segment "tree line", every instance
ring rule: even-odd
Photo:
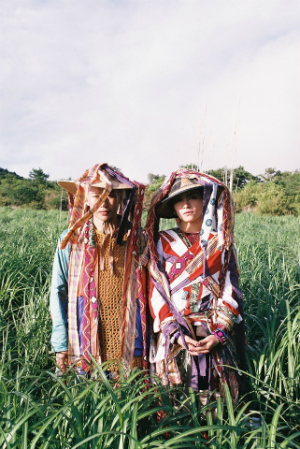
[[[68,202],[67,193],[56,184],[58,183],[48,180],[49,175],[43,172],[42,168],[36,169],[32,169],[29,174],[29,178],[22,177],[13,172],[0,168],[0,206],[25,207],[33,209],[61,209],[66,210],[68,206]]]
[[[249,211],[250,210],[262,215],[266,214],[275,215],[300,215],[300,171],[297,170],[293,172],[277,170],[271,167],[267,168],[264,173],[257,176],[252,175],[241,166],[233,169],[232,179],[230,171],[225,167],[213,170],[211,170],[205,172],[218,179],[231,188],[236,212]],[[149,183],[146,190],[145,203],[146,208],[148,208],[152,197],[155,191],[161,186],[165,179],[165,175],[157,175],[150,173],[148,176]],[[194,164],[188,164],[180,167],[190,169],[198,169]]]
[[[300,171],[291,172],[287,171],[282,172],[273,168],[267,168],[264,173],[256,176],[247,171],[241,165],[233,170],[232,174],[225,168],[205,171],[220,180],[231,188],[237,212],[251,210],[261,214],[300,216]],[[23,177],[0,167],[0,206],[22,207],[36,209],[58,209],[67,210],[68,206],[67,193],[54,182],[49,180],[49,176],[40,168],[31,170],[27,179]],[[165,179],[165,175],[149,173],[145,197],[145,209],[148,209],[154,192],[162,185]],[[182,168],[197,169],[193,164],[187,164]]]

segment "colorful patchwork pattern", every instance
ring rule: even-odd
[[[125,231],[128,217],[130,210],[134,207],[131,232],[125,258],[125,270],[123,294],[123,308],[121,326],[122,337],[121,356],[125,366],[129,367],[133,357],[135,338],[136,298],[142,296],[142,280],[139,271],[139,255],[144,248],[141,243],[141,222],[142,208],[145,186],[131,181],[120,173],[114,170],[106,164],[97,164],[83,175],[78,182],[76,197],[69,195],[70,218],[69,230],[62,244],[62,250],[69,242],[71,246],[69,267],[68,322],[69,356],[69,364],[79,364],[84,371],[90,371],[90,353],[99,362],[101,362],[98,332],[98,287],[97,283],[98,257],[95,247],[95,240],[93,231],[92,216],[112,190],[112,186],[109,178],[105,176],[105,171],[118,180],[131,188],[130,197],[123,212],[118,238],[123,237],[120,233]],[[101,170],[101,181],[106,181],[106,187],[93,209],[87,210],[85,204],[87,187],[100,179]],[[79,343],[77,308],[77,297],[82,294],[84,301],[82,343],[82,358]],[[142,317],[143,335],[146,336],[145,300],[143,299]],[[139,194],[136,202],[134,199],[137,189]]]
[[[180,381],[179,367],[176,363],[170,364],[170,352],[172,348],[170,337],[174,331],[191,336],[195,333],[202,337],[210,334],[217,329],[230,334],[234,328],[242,319],[239,313],[239,306],[234,295],[234,289],[230,281],[229,261],[233,251],[233,213],[230,195],[226,186],[218,180],[203,173],[183,169],[172,173],[170,177],[156,193],[152,200],[145,229],[149,235],[147,247],[141,259],[141,263],[148,267],[151,277],[151,282],[149,302],[154,331],[158,336],[163,334],[164,338],[158,338],[158,342],[153,360],[155,361],[157,370],[164,384]],[[161,201],[166,198],[175,180],[182,177],[196,177],[204,192],[203,201],[205,211],[200,232],[199,241],[192,246],[179,230],[163,231],[157,235],[159,220],[155,212]],[[209,380],[209,389],[217,388],[217,382],[228,380],[233,398],[237,398],[237,371],[223,368],[224,363],[230,366],[236,366],[231,354],[232,345],[230,342],[223,351],[215,350],[209,354],[210,364],[213,368]],[[197,373],[205,373],[206,365],[205,357],[195,358],[191,357],[189,371],[193,373],[188,385],[197,390],[199,386]],[[163,260],[162,268],[157,261]],[[222,393],[222,386],[218,385],[219,389]]]

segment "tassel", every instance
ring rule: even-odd
[[[91,220],[90,219],[89,226],[89,245],[94,248],[96,247],[95,236],[93,221]]]
[[[103,247],[104,239],[100,247],[100,244],[99,246],[99,270],[102,271],[104,270],[104,265],[105,261],[104,256]]]
[[[112,233],[110,236],[109,253],[109,263],[112,276],[113,274],[113,254],[112,237]]]

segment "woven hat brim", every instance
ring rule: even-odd
[[[61,180],[57,182],[59,186],[60,186],[65,190],[72,194],[76,195],[77,190],[77,186],[76,181],[67,181]],[[114,183],[113,181],[112,186],[113,184],[113,190],[119,190],[132,189],[132,187],[126,184],[120,183]],[[96,182],[98,183],[94,183],[90,186],[94,187],[105,188],[106,184],[102,182]]]
[[[73,194],[76,195],[77,189],[77,187],[74,181],[65,181],[61,180],[56,183],[61,187],[68,192]]]
[[[174,212],[173,202],[172,200],[177,196],[187,191],[192,190],[199,189],[203,189],[203,186],[199,185],[191,185],[187,186],[184,186],[171,194],[167,197],[157,206],[156,211],[156,216],[162,218],[175,218],[176,216]]]

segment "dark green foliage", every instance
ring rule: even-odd
[[[233,172],[233,189],[239,188],[243,188],[248,182],[253,181],[258,181],[258,178],[254,176],[250,173],[245,170],[244,167],[240,166],[239,167],[234,169]],[[206,173],[211,175],[218,179],[224,183],[229,186],[230,182],[230,169],[221,168],[220,169],[212,170],[208,170]]]
[[[267,168],[264,175],[254,176],[248,172],[241,166],[233,170],[233,195],[235,206],[237,212],[252,210],[261,215],[292,215],[299,216],[300,212],[300,173],[297,169],[294,173],[288,171],[282,172],[271,168]],[[147,187],[146,194],[145,208],[148,209],[152,197],[156,190],[160,187],[164,180],[164,175],[157,175],[149,174],[148,176],[150,183]],[[213,170],[208,170],[207,173],[225,183],[227,178],[228,187],[230,180],[230,171],[223,168]],[[188,164],[180,167],[184,168],[198,170],[193,164]]]
[[[147,211],[150,205],[151,201],[151,200],[155,192],[160,188],[164,181],[166,177],[165,175],[157,175],[150,173],[149,172],[148,177],[149,183],[146,188],[144,202],[144,206]]]
[[[32,169],[29,175],[29,179],[23,178],[7,170],[0,169],[0,206],[4,206],[25,207],[33,209],[58,209],[67,210],[68,204],[67,193],[54,182],[48,181],[49,175],[44,173],[42,169]]]
[[[1,203],[4,205],[21,206],[25,204],[29,205],[33,208],[39,209],[43,208],[44,196],[43,189],[40,188],[39,185],[31,183],[29,180],[24,179],[12,179],[12,177],[6,177],[1,181],[0,188]]]
[[[148,175],[149,185],[153,185],[157,184],[162,185],[165,179],[165,175],[157,175],[150,173]]]
[[[233,193],[237,212],[253,210],[259,214],[284,215],[300,215],[300,172],[282,172],[271,167],[266,169],[264,175],[254,176],[241,166],[233,170]],[[49,175],[44,173],[42,169],[32,169],[29,175],[29,179],[23,178],[16,174],[0,168],[0,206],[25,207],[35,209],[55,209],[68,210],[68,200],[67,193],[54,182],[48,181]],[[144,206],[145,210],[149,209],[152,197],[165,180],[165,175],[150,174],[148,176],[149,183],[146,188]],[[224,182],[230,183],[230,171],[223,168],[213,170],[208,170],[207,173]],[[195,164],[188,164],[180,167],[197,170]]]
[[[32,169],[29,174],[29,178],[33,181],[38,184],[45,184],[47,181],[49,177],[49,174],[45,174],[41,168],[37,169]]]
[[[0,167],[0,181],[3,177],[4,178],[8,176],[10,176],[20,179],[22,179],[22,177],[18,175],[14,172],[10,172],[9,170],[5,169],[4,169]]]
[[[233,188],[243,188],[249,181],[254,180],[258,181],[259,179],[248,172],[241,166],[233,170]],[[229,185],[230,181],[230,169],[223,167],[223,168],[207,170],[206,173],[218,179],[227,185]],[[193,164],[188,164],[186,165],[182,165],[181,168],[191,169],[197,171],[197,167]]]
[[[180,168],[184,168],[188,170],[193,170],[198,171],[198,168],[196,164],[190,163],[192,164],[189,164],[181,165]]]
[[[295,171],[294,173],[286,172],[274,171],[274,169],[267,169],[264,177],[265,181],[263,182],[256,182],[252,181],[245,186],[245,187],[234,194],[235,205],[237,212],[248,209],[254,209],[258,214],[283,215],[293,215],[298,216],[300,213],[300,171]]]

